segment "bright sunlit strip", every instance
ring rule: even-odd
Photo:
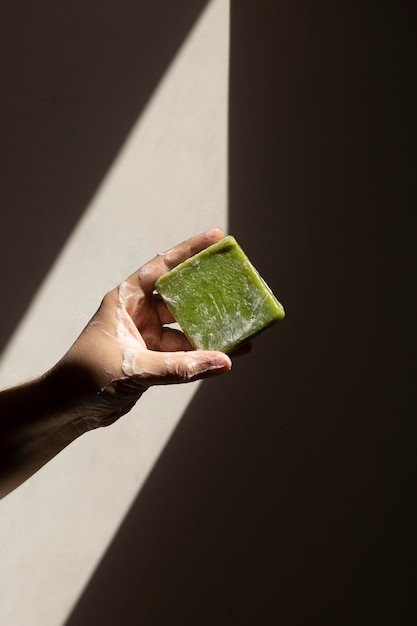
[[[96,309],[104,293],[157,253],[198,232],[220,225],[227,229],[227,108],[229,25],[229,0],[211,0],[166,72],[80,221],[45,280],[5,351],[0,364],[0,387],[11,385],[47,370],[68,348]],[[1,626],[56,626],[64,622],[199,385],[195,384],[149,390],[131,413],[112,427],[89,433],[73,444],[25,484],[3,500],[0,527],[2,554],[0,569],[1,602],[0,619]]]

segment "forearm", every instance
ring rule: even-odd
[[[79,436],[88,430],[89,426],[82,411],[75,404],[71,405],[67,399],[67,393],[63,384],[57,384],[57,373],[51,372],[46,375],[24,384],[0,392],[0,497],[3,497],[22,483]]]

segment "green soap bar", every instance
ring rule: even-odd
[[[191,257],[158,279],[155,286],[161,296],[195,349],[219,350],[227,353],[261,332],[274,323],[284,318],[284,308],[277,300],[269,287],[251,263],[233,236],[228,236]]]

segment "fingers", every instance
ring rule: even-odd
[[[154,304],[157,314],[162,325],[167,324],[171,324],[176,321],[174,317],[167,307],[165,303],[159,294],[155,293],[153,297],[154,297]]]
[[[220,240],[224,237],[224,231],[220,228],[216,228],[196,235],[177,245],[165,252],[158,255],[139,269],[126,280],[132,286],[139,286],[146,292],[153,290],[156,280],[162,275],[176,266],[180,263],[204,249]]]
[[[151,328],[147,328],[143,329],[141,334],[148,350],[155,350],[161,352],[188,351],[193,349],[192,345],[186,337],[183,332],[174,328],[164,327],[158,330],[158,332]]]
[[[177,330],[173,328],[162,328],[160,343],[159,350],[161,352],[189,351],[194,349],[190,342],[182,331]]]
[[[132,359],[130,364],[131,371],[125,373],[137,379],[141,385],[149,386],[190,382],[223,373],[230,370],[232,365],[230,358],[225,353],[210,351],[157,352],[150,351],[145,354],[138,353],[136,359]]]
[[[188,258],[223,238],[224,236],[224,230],[217,228],[212,230],[201,233],[179,244],[162,254],[167,270],[171,269]]]

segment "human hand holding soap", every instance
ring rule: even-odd
[[[155,282],[169,271],[223,238],[225,233],[220,229],[215,229],[195,236],[158,255],[130,276],[105,296],[98,310],[73,346],[55,368],[62,378],[73,370],[79,368],[83,373],[85,387],[82,391],[80,402],[89,404],[83,411],[90,421],[91,428],[112,422],[132,407],[144,391],[151,386],[187,382],[228,371],[231,367],[231,361],[225,354],[213,348],[195,349],[184,333],[169,326],[176,320],[164,302],[155,291]]]
[[[185,335],[169,325],[176,320],[155,291],[156,280],[182,262],[223,238],[225,233],[220,229],[215,229],[191,238],[154,258],[105,295],[98,310],[69,350],[52,369],[35,379],[0,392],[0,498],[7,494],[31,476],[64,448],[84,433],[95,428],[109,425],[131,409],[144,392],[151,386],[193,381],[227,371],[231,368],[231,359],[220,351],[206,350],[195,350]]]
[[[283,308],[233,238],[224,236],[222,229],[214,229],[191,238],[154,258],[105,295],[98,310],[62,359],[46,373],[30,381],[0,392],[0,497],[8,494],[82,434],[95,428],[109,425],[131,409],[144,392],[151,386],[193,381],[228,371],[231,367],[231,360],[227,354],[284,316]],[[171,326],[177,320],[185,332]]]

